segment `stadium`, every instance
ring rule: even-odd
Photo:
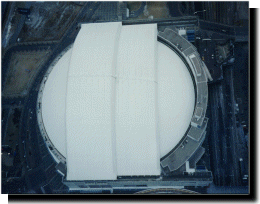
[[[201,146],[205,138],[208,119],[205,115],[207,109],[208,93],[207,81],[212,78],[194,46],[174,30],[167,28],[162,32],[157,30],[157,24],[124,25],[120,22],[103,23],[81,24],[81,28],[74,43],[65,49],[53,62],[44,76],[40,88],[37,103],[37,118],[40,131],[49,153],[56,162],[56,169],[62,177],[63,183],[68,186],[70,191],[81,191],[96,192],[118,188],[140,188],[140,189],[194,186],[194,182],[190,179],[184,182],[174,181],[166,177],[179,170],[182,174],[197,175],[196,164],[203,155],[205,150]],[[206,186],[211,182],[206,180],[200,184]]]

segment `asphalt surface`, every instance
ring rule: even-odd
[[[242,27],[236,26],[231,26],[218,23],[201,20],[199,20],[199,26],[201,30],[204,30],[211,31],[215,33],[223,35],[225,37],[231,38],[235,38],[237,42],[246,42],[248,41],[249,31],[248,22],[243,26]]]
[[[229,26],[222,24],[210,22],[202,20],[199,20],[199,25],[202,30],[208,30],[216,32],[227,35],[234,36],[235,34],[235,30],[233,26]]]

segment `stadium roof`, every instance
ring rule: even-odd
[[[160,175],[160,159],[177,145],[189,127],[194,110],[195,98],[194,88],[191,76],[185,64],[176,53],[163,44],[157,41],[157,24],[122,26],[121,22],[111,23],[83,24],[72,48],[64,54],[53,68],[45,84],[42,99],[42,117],[46,131],[53,144],[66,159],[67,165],[67,180],[116,180],[117,176]]]

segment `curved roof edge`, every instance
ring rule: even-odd
[[[172,30],[166,28],[164,32],[158,32],[158,39],[163,40],[166,44],[177,52],[186,62],[189,66],[191,75],[196,86],[195,94],[196,96],[196,104],[190,126],[187,131],[178,145],[165,156],[161,160],[161,165],[163,168],[168,167],[172,171],[176,170],[184,164],[188,160],[193,156],[196,151],[201,145],[205,138],[206,132],[205,130],[207,125],[208,120],[205,116],[207,105],[208,94],[207,81],[207,77],[209,77],[207,73],[207,68],[203,61],[202,62],[194,46],[187,41]],[[48,136],[43,124],[41,105],[42,96],[44,85],[46,81],[48,76],[57,62],[73,45],[70,45],[54,60],[48,70],[44,76],[41,84],[37,101],[37,117],[40,131],[50,152],[54,158],[57,163],[62,162],[60,163],[66,164],[66,159],[55,147],[52,143]],[[183,151],[184,147],[188,145],[187,141],[190,141],[189,145],[192,145],[192,152],[194,153],[189,152],[189,155]],[[178,162],[172,160],[182,152],[183,155]]]
[[[208,95],[208,89],[207,85],[208,77],[211,81],[211,79],[207,72],[208,71],[206,66],[200,58],[198,53],[196,49],[192,44],[172,30],[167,28],[162,32],[158,32],[158,39],[164,41],[170,47],[181,55],[188,64],[190,69],[196,91],[196,103],[190,126],[180,142],[165,156],[161,160],[161,166],[164,168],[168,167],[171,172],[176,170],[180,167],[193,156],[196,151],[201,145],[205,138],[206,132],[206,128],[208,120],[205,116],[207,107]]]
[[[37,117],[39,128],[40,131],[48,150],[53,157],[56,162],[66,164],[66,159],[64,155],[59,152],[50,139],[45,128],[42,116],[42,103],[43,91],[45,86],[45,82],[47,81],[49,75],[62,56],[73,47],[73,43],[66,48],[64,49],[62,53],[59,54],[51,64],[43,77],[43,79],[40,86],[37,101],[37,105],[36,109]]]

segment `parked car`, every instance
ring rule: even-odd
[[[8,145],[2,145],[2,153],[7,152],[5,153],[10,153],[11,155],[12,151],[12,148]]]

